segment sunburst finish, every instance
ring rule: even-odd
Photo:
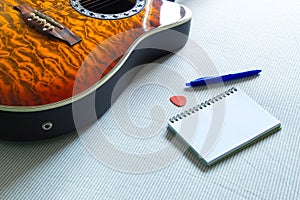
[[[35,0],[5,0],[0,2],[0,110],[18,112],[20,108],[23,113],[26,108],[43,107],[39,111],[48,109],[48,105],[54,104],[59,106],[60,102],[65,102],[77,95],[84,96],[85,92],[102,81],[104,77],[109,76],[112,71],[115,67],[120,65],[120,61],[124,62],[124,55],[128,54],[132,51],[136,41],[144,35],[158,28],[171,25],[175,26],[187,18],[186,8],[174,3],[157,0],[146,0],[145,7],[137,14],[131,17],[113,20],[103,20],[85,16],[73,9],[67,1],[63,0],[49,0],[45,1]],[[20,12],[13,7],[24,3],[35,9],[44,13],[69,29],[77,36],[83,40],[72,46],[56,38],[44,35],[27,25],[22,18]]]

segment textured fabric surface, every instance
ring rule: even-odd
[[[300,193],[300,136],[299,132],[300,102],[300,2],[296,0],[254,0],[250,1],[234,0],[223,1],[219,0],[184,1],[178,1],[191,8],[193,12],[191,43],[197,43],[200,47],[187,46],[175,55],[165,57],[153,64],[145,66],[108,112],[87,130],[44,141],[21,143],[0,141],[0,199],[131,199],[135,198],[200,199],[300,199]],[[206,99],[223,89],[238,86],[264,108],[282,122],[282,130],[258,142],[211,167],[206,167],[188,150],[173,138],[167,129],[167,119],[180,111]],[[227,83],[223,86],[188,90],[181,87],[185,80],[196,78],[199,74],[206,75],[246,70],[247,69],[263,69],[261,76]],[[185,95],[189,99],[185,108],[177,108],[168,101],[172,95]],[[193,66],[189,61],[189,55],[199,58],[198,66]],[[202,55],[200,46],[215,64],[214,68]],[[99,151],[107,143],[111,144],[110,148]]]

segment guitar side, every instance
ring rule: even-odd
[[[84,16],[69,7],[60,11],[51,12],[51,17],[67,27],[76,35],[83,40],[72,46],[63,41],[42,35],[26,25],[22,19],[15,20],[13,25],[8,23],[11,19],[21,15],[18,12],[5,3],[0,7],[0,13],[12,12],[15,17],[2,17],[0,27],[1,36],[0,91],[1,97],[0,116],[2,129],[0,138],[12,140],[29,140],[42,139],[57,136],[75,130],[73,111],[74,104],[83,105],[92,96],[96,98],[95,111],[98,118],[110,107],[112,91],[117,81],[129,70],[136,66],[156,59],[183,46],[187,38],[183,36],[180,40],[168,36],[173,29],[188,36],[191,17],[190,11],[183,6],[174,3],[157,0],[147,1],[142,11],[131,17],[115,20],[101,20]],[[83,126],[91,122],[95,117],[84,115],[82,122]],[[23,1],[33,7],[43,8],[44,4],[39,5],[32,1]],[[164,45],[162,49],[148,48],[139,48],[148,45],[160,47]],[[170,12],[172,20],[163,18]],[[64,2],[54,1],[59,5]],[[51,10],[47,9],[46,14]],[[12,36],[10,40],[6,38]]]

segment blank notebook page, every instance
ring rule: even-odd
[[[208,165],[213,163],[223,157],[273,130],[280,128],[280,122],[255,102],[241,90],[236,88],[231,88],[223,93],[212,98],[188,110],[173,117],[169,121],[169,128],[181,136],[197,153]]]

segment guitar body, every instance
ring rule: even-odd
[[[122,0],[114,5],[104,0],[49,0],[45,1],[31,0],[5,0],[0,3],[0,121],[1,128],[0,138],[11,140],[33,140],[53,137],[76,130],[77,126],[74,121],[74,104],[82,107],[82,126],[88,125],[95,116],[89,116],[83,107],[92,97],[95,101],[94,108],[96,117],[100,117],[110,106],[112,102],[112,93],[115,85],[126,72],[138,65],[151,61],[180,48],[184,45],[187,39],[179,34],[188,35],[190,26],[191,14],[190,10],[183,6],[175,3],[159,0],[144,0],[128,1]]]

